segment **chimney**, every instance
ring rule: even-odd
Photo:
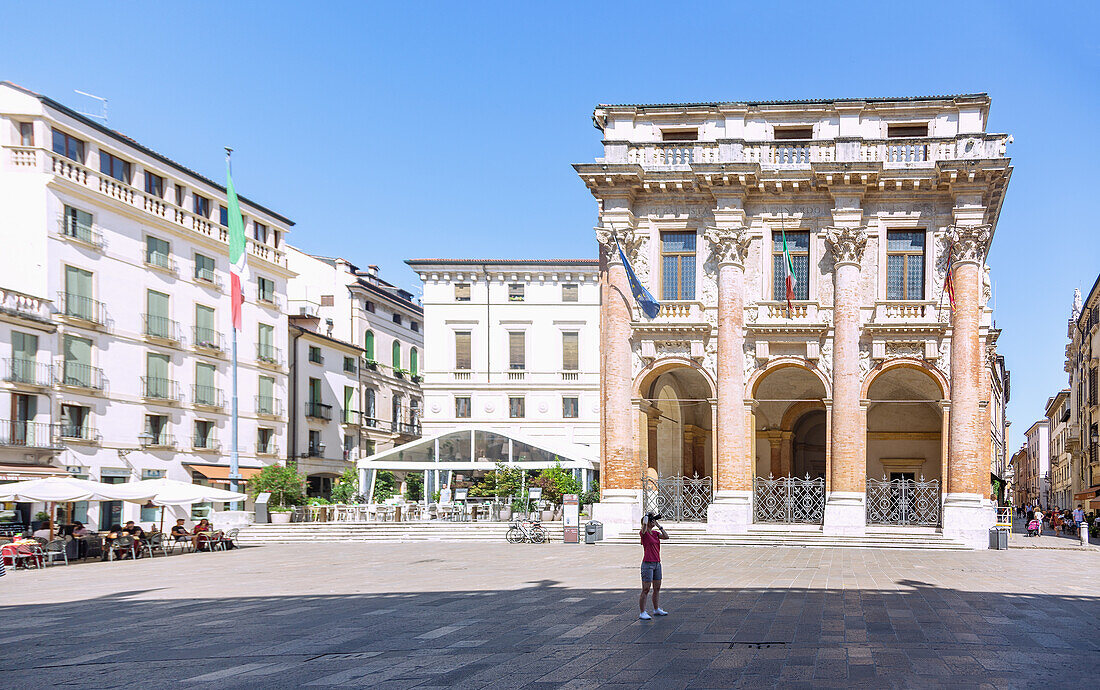
[[[377,277],[378,275],[379,267],[376,265],[368,265],[368,274],[373,277]]]

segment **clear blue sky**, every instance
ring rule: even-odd
[[[991,255],[1002,351],[1012,372],[1011,443],[1015,447],[1050,395],[1067,384],[1063,368],[1066,321],[1074,287],[1088,291],[1100,270],[1100,228],[1093,212],[1100,135],[1097,26],[1100,19],[1095,3],[955,3],[940,3],[579,3],[280,3],[276,2],[96,3],[54,2],[0,40],[0,76],[71,105],[81,105],[76,88],[109,98],[111,126],[209,176],[221,179],[224,145],[234,146],[235,181],[241,192],[297,221],[291,242],[312,253],[343,255],[361,265],[379,263],[384,276],[407,288],[418,284],[402,260],[422,256],[537,257],[592,255],[595,203],[569,166],[600,154],[599,135],[589,121],[596,103],[780,99],[916,95],[986,91],[993,99],[989,129],[1015,135],[1010,151],[1015,168]],[[7,19],[28,14],[6,1],[0,11]]]

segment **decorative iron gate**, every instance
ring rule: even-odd
[[[755,523],[797,523],[822,524],[825,501],[825,481],[823,477],[811,479],[807,473],[805,479],[794,477],[755,477],[753,481],[754,495],[753,506]]]
[[[710,477],[699,477],[696,473],[694,477],[677,476],[653,478],[647,475],[643,475],[643,513],[658,513],[667,521],[682,521],[703,522],[707,521],[707,508],[712,501],[712,482]]]
[[[925,480],[922,476],[919,480],[903,479],[890,480],[885,477],[881,480],[867,479],[867,524],[898,525],[939,526],[941,517],[940,483],[939,479]]]

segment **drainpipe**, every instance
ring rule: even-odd
[[[491,383],[491,331],[490,311],[491,295],[491,277],[486,265],[482,266],[486,281],[486,383]]]
[[[295,333],[292,337],[290,351],[290,378],[289,387],[290,409],[288,413],[290,426],[287,459],[287,466],[297,468],[298,421],[298,408],[297,379],[298,373],[297,358],[298,354],[297,342],[301,334],[301,329],[292,325],[292,329]]]

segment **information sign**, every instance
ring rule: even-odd
[[[579,543],[579,496],[575,494],[568,494],[563,496],[564,505],[563,512],[564,543]]]

